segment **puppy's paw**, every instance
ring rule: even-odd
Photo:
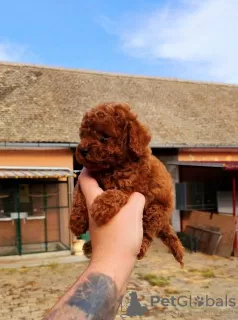
[[[182,245],[178,239],[179,242],[177,246],[177,248],[176,252],[173,253],[175,258],[176,258],[176,259],[180,264],[181,268],[184,268],[184,264],[183,260],[184,256],[184,251],[185,251],[183,246]]]
[[[144,257],[146,252],[144,248],[141,248],[139,254],[137,256],[137,260],[142,260]]]
[[[127,202],[128,198],[128,196],[121,191],[117,190],[107,190],[102,194],[97,197],[94,201],[91,207],[91,215],[96,224],[99,226],[103,225],[109,222],[120,210]]]
[[[140,260],[144,258],[148,249],[150,246],[152,241],[149,240],[145,238],[143,238],[142,244],[140,250],[140,251],[137,256],[137,259]]]
[[[163,242],[170,250],[176,260],[180,263],[181,267],[183,267],[184,263],[183,264],[184,248],[182,245],[182,244],[174,230],[173,230],[171,226],[168,227],[165,227],[164,229],[160,231],[159,236],[159,237]]]
[[[73,234],[77,236],[79,236],[84,233],[88,230],[88,220],[86,220],[85,215],[82,215],[80,210],[76,211],[73,207],[73,211],[70,217],[69,223],[69,227]]]
[[[88,212],[84,195],[83,195],[79,185],[78,182],[76,186],[75,185],[74,193],[72,211],[70,215],[69,224],[70,231],[71,230],[72,231],[74,235],[79,236],[87,231],[89,226],[88,225]]]
[[[83,246],[83,252],[85,256],[89,259],[91,259],[92,251],[91,241],[87,241],[89,242],[85,242]]]

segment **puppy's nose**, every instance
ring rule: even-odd
[[[84,148],[80,149],[80,152],[83,157],[86,157],[88,152],[88,149],[87,148]]]

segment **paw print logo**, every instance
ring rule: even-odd
[[[199,307],[200,307],[204,305],[204,298],[200,296],[198,296],[194,298],[194,304]]]

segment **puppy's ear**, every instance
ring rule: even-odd
[[[142,156],[151,139],[151,136],[147,128],[143,125],[137,120],[135,118],[135,120],[129,122],[129,149],[132,153],[138,157]]]

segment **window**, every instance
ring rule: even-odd
[[[216,186],[216,185],[211,183],[193,182],[185,182],[181,183],[176,183],[176,209],[185,211],[190,210],[205,210],[216,211],[217,209]]]
[[[0,217],[9,217],[12,212],[27,212],[28,216],[35,215],[44,215],[45,207],[50,208],[55,208],[59,206],[59,187],[58,183],[52,182],[48,182],[46,183],[40,180],[30,181],[24,181],[8,179],[6,180],[2,180],[0,184]]]

